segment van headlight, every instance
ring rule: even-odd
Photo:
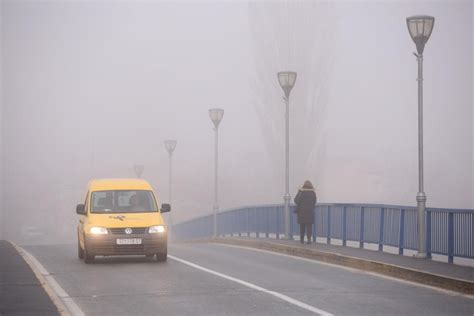
[[[90,233],[96,235],[108,234],[108,230],[106,228],[102,227],[91,227],[90,229]]]
[[[156,226],[152,226],[150,227],[148,232],[151,233],[164,233],[165,231],[165,227],[162,225],[158,225]]]

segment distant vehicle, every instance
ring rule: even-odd
[[[155,257],[157,261],[167,261],[167,227],[161,213],[170,212],[171,208],[169,204],[163,204],[159,210],[156,198],[151,186],[147,181],[140,179],[100,179],[89,182],[84,204],[77,204],[76,213],[81,215],[77,229],[78,239],[78,257],[86,263],[94,262],[96,256],[101,255],[105,256],[114,255],[145,255],[150,258]]]
[[[40,239],[44,237],[44,233],[39,227],[33,226],[22,226],[20,229],[22,239],[26,242],[37,241]]]

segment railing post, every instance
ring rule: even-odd
[[[224,218],[223,216],[224,227],[222,235],[224,237],[228,235],[229,235],[230,230],[229,227],[230,222],[229,221],[229,214],[227,213],[226,212]]]
[[[255,213],[256,229],[256,237],[259,238],[259,218],[260,212],[257,211],[257,208],[255,208]]]
[[[380,222],[379,239],[378,251],[383,251],[384,233],[384,222],[385,208],[382,207],[380,210],[381,210],[380,215]]]
[[[250,208],[248,208],[247,211],[247,236],[250,237]]]
[[[209,231],[208,236],[214,236],[213,227],[213,217],[211,216],[209,216],[208,221],[209,219],[209,223],[208,225]]]
[[[427,231],[427,237],[426,241],[427,243],[426,247],[427,251],[427,257],[428,259],[432,259],[431,248],[431,211],[427,211],[426,215],[427,225],[426,227]]]
[[[221,228],[220,236],[225,237],[227,230],[228,230],[226,226],[227,226],[227,215],[223,213],[221,216]]]
[[[238,213],[239,217],[238,215],[238,236],[241,237],[242,225],[241,226],[242,222],[243,216],[240,215],[241,212],[242,214],[242,210],[239,210]]]
[[[232,236],[232,216],[231,212],[227,212],[227,234],[225,235],[229,235]]]
[[[359,248],[364,248],[364,207],[362,206],[361,205],[360,223],[360,233]]]
[[[454,217],[452,212],[449,212],[448,215],[448,261],[449,263],[453,263],[454,251]]]
[[[224,235],[228,235],[232,236],[232,217],[230,212],[227,212],[227,216],[226,214],[227,220],[227,225],[226,234]]]
[[[234,210],[230,212],[231,214],[230,213],[231,227],[231,237],[233,237],[235,232],[236,226],[235,213],[236,211]]]
[[[209,223],[207,227],[209,228],[208,235],[209,236],[214,236],[214,221],[211,215],[208,219]]]
[[[317,220],[316,222],[317,216],[317,208],[316,206],[313,210],[314,217],[315,221],[314,219],[313,236],[313,242],[316,243],[317,241],[317,235],[316,230],[317,224],[316,226]]]
[[[226,227],[225,228],[226,222],[226,218],[225,214],[221,213],[220,214],[220,222],[218,222],[218,226],[221,228],[218,227],[218,231],[221,233],[217,235],[219,236],[222,237],[225,237]]]
[[[265,215],[266,219],[265,223],[266,227],[266,238],[269,238],[269,210],[267,207],[265,210]]]
[[[327,210],[328,212],[328,217],[327,215],[328,220],[327,225],[327,244],[330,244],[331,242],[331,216],[330,207],[329,205]]]
[[[276,239],[280,239],[279,235],[280,223],[280,212],[278,206],[276,208]]]
[[[470,249],[471,250],[467,251],[469,258],[474,258],[474,240],[471,239],[469,243],[468,244],[468,249]],[[470,213],[471,222],[470,231],[472,237],[474,234],[474,213],[472,213],[471,215]]]
[[[220,235],[221,237],[225,237],[227,229],[226,227],[227,223],[226,218],[227,217],[226,214],[222,213],[221,216],[221,228]]]
[[[293,216],[291,210],[291,205],[289,205],[289,211],[290,215],[289,217],[290,221],[289,234],[291,240],[293,240],[293,234],[294,236],[293,227]]]
[[[345,205],[343,208],[343,234],[342,239],[343,237],[343,241],[342,245],[345,246],[346,246],[347,232],[347,208]]]
[[[217,236],[220,237],[224,237],[225,227],[225,218],[224,214],[220,213],[218,215],[218,231]]]
[[[399,255],[403,255],[404,249],[404,225],[405,219],[404,221],[405,215],[405,211],[404,209],[400,209],[400,218],[399,241]]]

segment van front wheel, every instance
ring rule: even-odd
[[[85,237],[84,239],[84,263],[89,264],[89,263],[93,263],[95,259],[95,256],[88,253],[87,248],[87,246],[85,242]]]
[[[157,262],[163,262],[167,261],[167,252],[161,252],[163,253],[158,253],[156,254],[156,258]]]
[[[95,261],[95,257],[94,255],[90,255],[88,254],[86,248],[84,251],[84,261],[86,264],[93,263]]]
[[[163,262],[167,261],[167,245],[166,245],[163,250],[163,251],[156,254],[156,261],[159,262]]]
[[[81,248],[80,243],[78,240],[78,258],[80,259],[84,259],[84,250]]]

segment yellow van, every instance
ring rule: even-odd
[[[145,255],[150,258],[156,256],[156,261],[167,261],[167,227],[161,214],[171,210],[170,204],[162,204],[161,209],[158,209],[158,204],[152,188],[147,181],[140,179],[102,179],[89,182],[84,204],[78,204],[75,212],[81,216],[77,227],[78,241],[78,257],[86,263],[92,263],[97,255],[107,256],[112,255]]]

